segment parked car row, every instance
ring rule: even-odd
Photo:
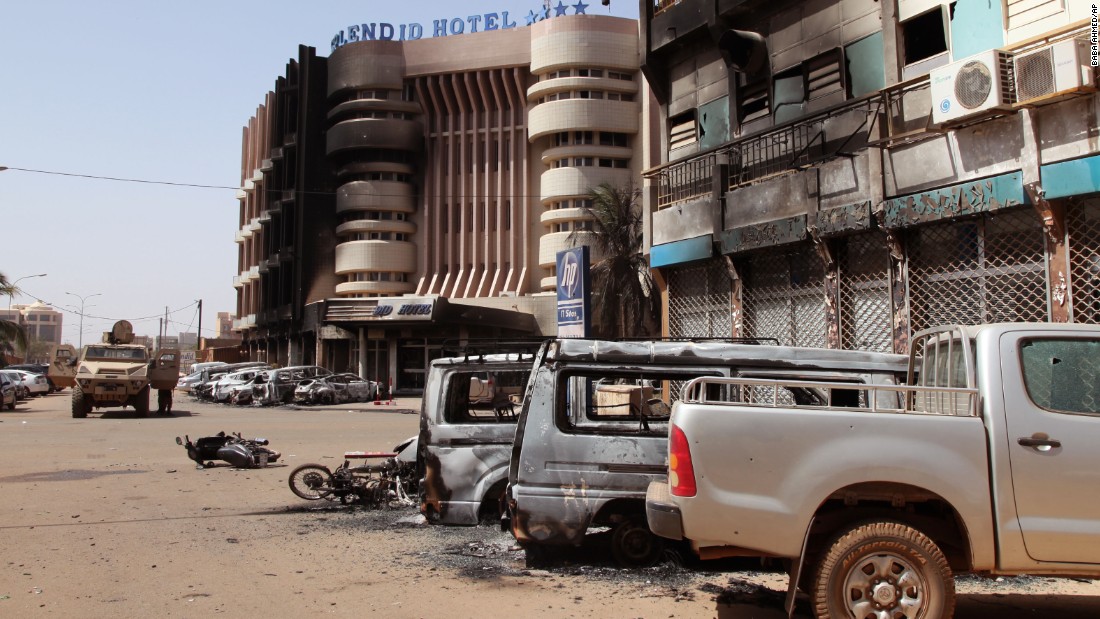
[[[179,388],[189,392],[192,396],[221,403],[244,405],[249,404],[261,406],[296,402],[302,404],[335,404],[355,401],[362,402],[374,400],[378,394],[378,384],[350,373],[334,374],[328,369],[313,365],[273,368],[263,363],[250,362],[239,364],[228,364],[206,367],[181,380]]]
[[[8,366],[0,371],[10,383],[17,402],[32,397],[45,395],[51,392],[48,378],[43,374],[21,369],[13,369],[13,366]]]
[[[4,369],[9,370],[18,370],[25,371],[44,376],[50,393],[59,391],[63,388],[55,385],[53,381],[49,378],[48,374],[49,364],[26,363],[24,364],[15,364],[6,366]]]

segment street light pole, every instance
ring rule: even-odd
[[[11,294],[9,294],[9,300],[8,309],[10,314],[12,300],[14,296],[18,291],[17,285],[19,281],[30,278],[43,277],[48,276],[44,272],[43,274],[39,274],[24,276],[17,279],[12,283],[11,288]]]
[[[83,322],[85,305],[86,300],[96,296],[102,296],[102,293],[95,293],[84,296],[69,292],[64,293],[79,298],[81,302],[79,315],[80,319],[79,327],[80,331],[78,337],[78,349],[82,349]]]

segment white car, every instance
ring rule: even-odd
[[[14,410],[17,402],[16,389],[14,381],[6,373],[0,372],[0,411],[6,406],[10,410]]]
[[[37,396],[49,394],[50,389],[46,376],[23,370],[8,370],[17,373],[22,377],[26,395],[31,396]]]
[[[213,382],[211,392],[212,399],[216,402],[222,403],[229,402],[234,387],[248,383],[259,373],[265,371],[263,368],[254,368],[228,374]]]
[[[20,401],[28,397],[28,388],[24,381],[23,377],[17,370],[0,370],[0,372],[7,376],[13,385],[14,387],[17,401]]]

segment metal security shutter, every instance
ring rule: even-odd
[[[1080,323],[1100,324],[1100,199],[1093,198],[1079,203],[1071,203],[1067,210],[1066,219],[1069,236],[1069,252],[1073,317],[1073,321]]]
[[[673,269],[669,275],[669,336],[675,338],[712,337],[727,338],[732,336],[731,293],[731,282],[722,260],[711,260],[701,264]]]
[[[745,335],[749,337],[774,337],[783,345],[826,348],[826,324],[824,274],[820,259],[809,243],[792,247],[775,249],[759,252],[747,258],[742,292]]]
[[[840,240],[837,257],[840,300],[841,344],[843,349],[893,352],[890,285],[889,274],[889,256],[884,233],[878,231],[854,235]]]
[[[980,324],[1005,321],[1042,321],[1048,319],[1045,246],[1043,233],[1038,219],[1032,210],[1018,209],[974,218],[929,225],[911,230],[906,238],[908,262],[911,331],[947,324]]]

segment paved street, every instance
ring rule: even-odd
[[[6,498],[0,506],[0,617],[194,617],[252,609],[274,616],[316,615],[401,617],[448,616],[493,618],[541,615],[552,617],[719,617],[723,619],[781,617],[783,576],[755,571],[699,573],[669,565],[639,571],[619,570],[592,554],[578,553],[548,570],[529,570],[508,536],[491,527],[455,528],[423,526],[412,508],[373,511],[297,499],[286,486],[290,469],[310,461],[336,467],[345,449],[385,450],[417,431],[417,399],[400,399],[390,407],[365,404],[309,408],[234,408],[177,398],[174,417],[135,418],[129,411],[70,418],[68,392],[22,402],[16,411],[0,413],[0,481]],[[1035,578],[999,582],[969,579],[961,583],[958,618],[1012,618],[1054,616],[1073,619],[1100,616],[1100,587],[1093,583]],[[204,436],[221,430],[268,438],[284,459],[267,469],[235,470],[227,466],[198,470],[174,441],[176,435]],[[807,618],[808,604],[800,603],[798,617]]]

